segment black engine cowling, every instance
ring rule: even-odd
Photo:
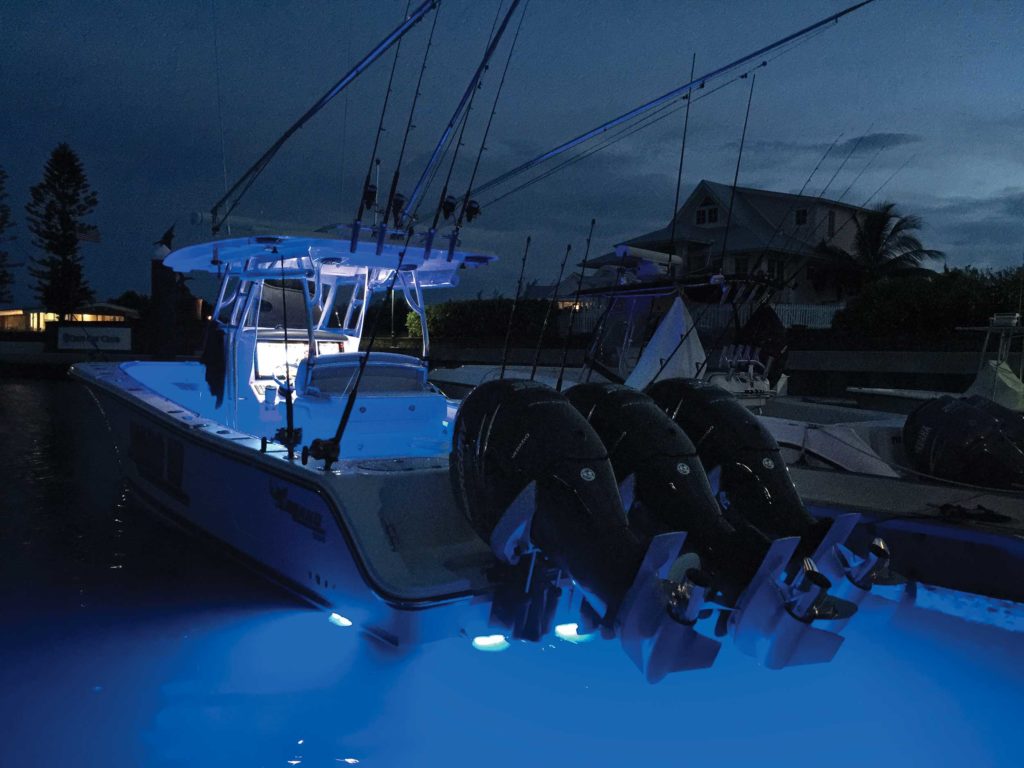
[[[737,524],[745,520],[770,537],[801,536],[804,550],[813,550],[828,529],[829,523],[816,521],[807,511],[797,492],[776,441],[754,414],[740,404],[732,394],[714,385],[687,379],[669,379],[653,383],[647,390],[652,399],[678,424],[694,443],[709,476],[717,476],[718,498],[728,519]]]
[[[925,402],[908,416],[903,429],[904,448],[914,468],[924,473],[949,480],[997,488],[1024,489],[1024,418],[981,397],[959,398],[945,396]]]
[[[609,620],[633,581],[644,554],[640,541],[629,529],[605,446],[579,412],[558,392],[540,383],[517,380],[503,380],[481,383],[464,400],[456,420],[450,468],[455,500],[479,534],[488,542],[512,504],[531,483],[535,483],[535,510],[529,532],[530,541],[549,559],[568,572],[585,591],[607,607],[603,617]]]
[[[700,555],[703,567],[718,577],[719,586],[733,594],[746,586],[766,554],[770,542],[748,526],[737,529],[724,518],[714,496],[695,446],[680,427],[646,394],[621,385],[589,383],[575,386],[566,393],[569,400],[586,418],[607,447],[616,478],[620,485],[633,481],[634,502],[628,512],[630,527],[645,541],[665,531],[687,531],[687,547]]]

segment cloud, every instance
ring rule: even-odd
[[[1024,187],[1008,187],[988,196],[972,198],[961,197],[919,209],[929,236],[929,246],[942,248],[948,252],[951,264],[962,265],[970,264],[996,268],[1016,265],[1019,261],[1021,244],[1024,240]]]
[[[921,136],[915,134],[899,133],[875,132],[852,138],[838,144],[835,151],[843,155],[852,151],[856,147],[855,154],[859,154],[902,146],[917,143],[923,140]]]

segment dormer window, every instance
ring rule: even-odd
[[[806,225],[808,218],[808,210],[805,208],[795,209],[794,215],[795,221],[795,226],[799,227],[800,226]]]
[[[710,197],[705,197],[696,211],[696,225],[714,224],[718,222],[718,207],[716,202]]]

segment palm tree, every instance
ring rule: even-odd
[[[864,285],[888,277],[931,273],[920,265],[925,261],[945,258],[944,252],[925,248],[914,232],[921,228],[921,218],[911,215],[901,215],[893,202],[884,202],[869,210],[865,215],[854,217],[856,232],[852,251],[847,251],[824,240],[815,249],[817,255],[826,260],[819,270],[833,277],[838,288],[859,292]]]

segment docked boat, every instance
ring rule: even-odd
[[[456,285],[459,270],[486,266],[496,257],[451,248],[437,252],[406,232],[393,231],[369,243],[330,237],[265,236],[224,240],[182,248],[164,260],[176,272],[219,272],[221,284],[201,362],[83,363],[71,373],[93,391],[116,439],[127,483],[141,502],[231,551],[298,595],[330,612],[337,623],[356,624],[368,634],[400,647],[450,635],[538,639],[571,624],[616,637],[652,682],[669,672],[710,665],[725,632],[770,667],[828,661],[843,640],[827,623],[846,620],[889,563],[881,543],[860,557],[844,547],[857,516],[814,530],[799,504],[741,539],[757,541],[745,571],[722,590],[716,581],[728,561],[738,517],[725,521],[680,427],[656,407],[644,406],[679,444],[658,454],[673,474],[697,480],[695,495],[676,497],[671,476],[637,480],[639,469],[613,465],[608,446],[615,434],[594,431],[580,404],[537,382],[504,380],[477,387],[463,403],[446,397],[427,380],[428,334],[420,357],[360,351],[373,293],[397,287],[424,321],[423,291]],[[659,513],[661,522],[641,529],[632,510],[638,500]]]

